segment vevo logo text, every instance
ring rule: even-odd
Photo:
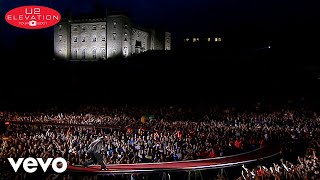
[[[20,157],[16,163],[13,158],[8,158],[8,160],[10,163],[14,171],[17,172],[22,163],[23,165],[23,169],[28,173],[34,173],[37,169],[39,164],[42,169],[45,173],[50,165],[50,163],[54,172],[59,173],[63,173],[67,168],[67,163],[65,159],[63,158],[58,158],[52,159],[54,158],[48,158],[45,163],[42,158],[34,158],[30,157],[25,159]]]

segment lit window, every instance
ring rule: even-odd
[[[85,42],[85,37],[83,37],[82,40],[82,42]]]
[[[86,51],[87,50],[83,49],[82,54],[82,59],[85,59],[86,57]]]
[[[186,42],[189,42],[189,38],[186,38]]]
[[[211,42],[211,38],[208,38],[207,41],[210,42]]]
[[[124,55],[127,55],[127,47],[124,47]]]
[[[93,42],[96,42],[97,41],[97,37],[95,35],[93,38]]]
[[[215,38],[215,42],[221,42],[221,38]]]
[[[113,33],[113,40],[117,39],[116,38],[116,33]]]
[[[94,24],[92,27],[92,30],[96,30],[97,28],[96,24],[95,26]]]
[[[78,39],[76,35],[74,38],[74,42],[78,42]]]
[[[195,39],[198,41],[199,41],[199,38]]]
[[[76,50],[74,50],[73,59],[77,59],[77,57],[78,51]]]
[[[94,49],[92,53],[93,57],[93,59],[96,59],[96,49]]]
[[[106,40],[105,36],[102,36],[102,41],[106,41]]]
[[[62,39],[62,35],[59,35],[59,40],[61,43]]]
[[[104,61],[106,58],[106,52],[105,48],[101,48],[102,58]]]
[[[125,36],[127,36],[127,33],[124,33]]]
[[[197,38],[193,38],[193,42],[196,42],[197,40]]]

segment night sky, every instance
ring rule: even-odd
[[[163,0],[159,1],[151,0],[105,0],[64,0],[17,0],[13,1],[3,0],[0,3],[0,13],[3,18],[6,12],[16,7],[26,5],[41,5],[51,7],[63,14],[69,10],[75,15],[90,13],[95,12],[98,3],[100,8],[107,8],[128,11],[132,19],[137,23],[143,25],[156,25],[165,28],[173,33],[173,37],[180,38],[188,34],[224,34],[233,33],[233,37],[248,39],[254,39],[264,41],[269,41],[280,40],[283,35],[288,39],[292,39],[292,36],[303,37],[311,37],[317,34],[317,24],[319,21],[318,2],[289,0],[267,0],[259,1],[247,0],[243,1],[235,0],[186,0],[182,1],[174,0]],[[18,29],[7,24],[4,18],[1,21],[0,35],[2,47],[12,49],[16,48],[16,42],[21,37],[35,33],[40,36],[52,38],[52,28],[34,31]]]

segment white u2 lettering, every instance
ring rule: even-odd
[[[25,13],[28,14],[40,14],[40,8],[25,8]]]

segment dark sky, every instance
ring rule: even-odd
[[[128,11],[134,21],[140,24],[157,25],[164,27],[175,34],[177,36],[185,34],[202,33],[209,34],[233,32],[243,32],[246,36],[255,34],[260,34],[261,37],[266,36],[270,37],[275,36],[280,32],[286,34],[286,32],[294,34],[299,33],[305,33],[309,29],[313,32],[317,25],[319,18],[318,8],[320,3],[315,1],[293,0],[211,0],[149,0],[99,0],[100,7],[111,8]],[[6,12],[16,7],[26,5],[41,5],[51,7],[63,14],[67,10],[71,10],[73,14],[90,13],[94,12],[96,9],[97,0],[17,0],[13,1],[9,0],[0,1],[0,13],[3,18]],[[22,36],[34,33],[45,36],[51,36],[52,28],[41,30],[26,30],[18,29],[7,24],[2,17],[0,32],[1,43],[7,47],[14,47],[16,39]],[[302,37],[303,34],[296,34]]]

